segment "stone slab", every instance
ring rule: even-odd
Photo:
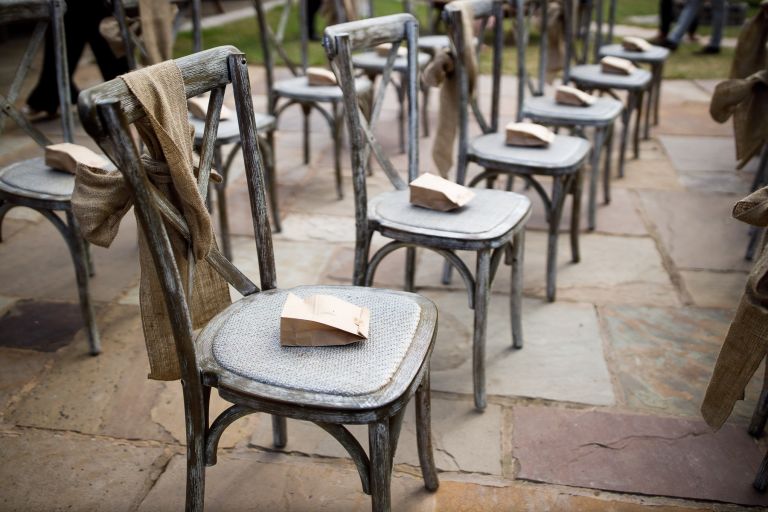
[[[0,331],[3,335],[0,339],[0,346],[12,348],[34,350],[46,352],[54,352],[72,342],[76,334],[83,326],[83,320],[79,304],[25,300],[21,300],[14,303],[0,318]]]
[[[4,415],[9,405],[13,400],[18,400],[20,396],[45,370],[52,358],[52,354],[23,350],[0,348],[0,418]]]
[[[603,354],[602,340],[595,310],[592,305],[562,302],[546,303],[539,300],[524,300],[523,307],[524,348],[517,350],[512,348],[508,298],[501,295],[493,295],[489,310],[486,350],[486,370],[487,390],[488,396],[524,397],[599,405],[611,405],[615,403],[614,391]],[[430,290],[422,293],[437,303],[440,315],[437,340],[432,358],[438,362],[432,373],[432,390],[471,395],[473,391],[471,365],[472,311],[467,307],[466,296],[460,292],[438,292]]]
[[[639,494],[669,496],[702,500],[711,500],[754,505],[768,505],[768,497],[753,490],[751,484],[763,454],[742,427],[726,426],[715,434],[701,420],[686,420],[600,411],[588,411],[539,406],[519,406],[513,410],[513,454],[520,466],[518,479]]]
[[[695,305],[701,307],[735,309],[737,306],[745,287],[747,276],[747,272],[721,272],[699,271],[681,271],[680,274],[687,290],[693,299]]]
[[[481,413],[475,411],[472,400],[452,400],[440,399],[432,396],[432,434],[435,462],[440,471],[468,472],[497,475],[502,475],[502,459],[501,434],[503,430],[503,411],[501,407],[491,404]],[[335,439],[314,424],[288,419],[288,442],[284,450],[293,454],[299,453],[326,457],[349,458],[348,454]],[[416,468],[420,468],[416,440],[415,411],[414,403],[410,403],[405,415],[395,459],[395,464],[406,464]],[[265,415],[260,415],[258,426],[251,440],[251,445],[263,449],[273,449],[272,440],[271,419]],[[349,428],[364,448],[368,446],[367,426],[352,424]],[[467,439],[472,439],[472,443],[467,443]]]
[[[737,160],[735,154],[735,144],[732,136],[721,137],[691,136],[679,136],[663,135],[659,139],[672,163],[678,171],[701,173],[723,171],[736,173]]]
[[[659,126],[655,127],[654,136],[664,135],[702,137],[733,137],[732,122],[720,124],[712,119],[709,113],[709,99],[703,101],[665,101],[660,110]],[[668,94],[666,83],[662,95]]]
[[[599,309],[609,342],[612,367],[621,388],[625,404],[634,409],[651,411],[657,414],[698,416],[700,405],[733,313],[727,310],[694,308],[663,308],[620,306],[610,306]],[[747,400],[736,404],[735,419],[743,424],[751,415],[760,392],[761,379],[755,378],[748,389]]]
[[[658,154],[654,154],[655,158],[650,158],[646,153],[639,159],[627,159],[625,166],[625,178],[619,178],[615,173],[611,183],[612,190],[617,190],[622,188],[637,189],[670,190],[684,190],[679,175],[672,164],[660,150]],[[618,163],[614,163],[613,168],[617,174]]]
[[[713,194],[690,191],[684,192],[643,190],[638,192],[645,212],[649,220],[653,223],[664,248],[679,269],[684,270],[748,271],[752,265],[743,259],[748,239],[748,226],[732,218],[731,213],[733,206],[742,196],[738,195]]]
[[[0,451],[3,455],[3,463],[0,467],[0,478],[3,482],[3,491],[0,495],[0,508],[6,511],[93,510],[134,511],[151,487],[169,457],[164,448],[156,446],[137,446],[125,441],[114,441],[75,435],[31,430],[19,430],[3,433],[0,437]]]

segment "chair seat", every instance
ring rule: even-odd
[[[369,201],[368,214],[370,221],[385,229],[445,239],[477,241],[492,241],[503,237],[527,219],[531,208],[530,200],[525,196],[516,193],[499,190],[478,188],[472,190],[477,194],[469,203],[458,209],[448,212],[442,212],[416,206],[410,203],[410,195],[408,190],[391,191],[376,196]],[[437,242],[432,245],[441,245]]]
[[[423,297],[410,293],[349,286],[304,286],[286,290],[269,290],[246,297],[234,303],[211,320],[196,338],[197,352],[203,374],[216,374],[219,388],[228,388],[268,399],[285,400],[288,392],[293,403],[360,409],[375,408],[390,402],[403,394],[416,376],[429,354],[437,319],[435,305]],[[318,347],[283,347],[280,343],[280,314],[289,292],[303,298],[319,294],[331,295],[370,310],[370,329],[368,339],[347,345]]]
[[[74,187],[75,177],[70,173],[53,169],[45,164],[44,158],[39,157],[33,159],[25,160],[0,169],[0,191],[9,194],[39,200],[70,201]]]
[[[218,129],[216,142],[220,144],[225,143],[231,143],[240,140],[240,135],[238,121],[235,112],[232,110],[232,117],[225,120],[220,120]],[[254,113],[256,128],[258,133],[267,133],[276,129],[276,121],[274,117],[270,115],[261,113]],[[205,121],[197,118],[189,114],[189,120],[195,130],[195,145],[198,146],[201,144],[205,127]]]
[[[624,58],[633,62],[648,63],[657,63],[666,61],[670,53],[669,49],[661,46],[652,45],[650,49],[644,52],[630,51],[625,50],[621,44],[609,44],[601,47],[599,51],[600,57],[609,56]]]
[[[278,81],[274,85],[273,89],[275,94],[281,97],[302,101],[318,101],[322,102],[339,101],[343,98],[342,89],[338,86],[314,86],[309,84],[307,77],[302,76],[292,78]],[[366,77],[358,77],[355,82],[356,92],[359,94],[367,91],[371,89],[371,81]]]
[[[362,70],[374,72],[380,72],[385,68],[387,57],[382,56],[375,52],[371,51],[353,55],[352,62],[354,67]],[[395,59],[393,66],[393,71],[405,72],[407,68],[407,60],[405,56],[400,56]],[[424,67],[431,61],[431,55],[420,51],[417,55],[417,65],[420,69]]]
[[[558,104],[552,96],[539,96],[525,99],[522,109],[523,117],[531,119],[535,122],[557,125],[603,125],[613,122],[622,112],[623,104],[614,98],[606,97],[600,97],[590,106],[577,106]]]
[[[486,164],[499,164],[517,168],[524,172],[526,167],[538,174],[559,174],[565,172],[571,172],[579,168],[586,158],[591,148],[589,141],[580,137],[557,135],[552,143],[546,147],[528,147],[510,146],[506,144],[506,135],[502,131],[481,136],[470,142],[469,152],[472,157],[482,165],[491,166]]]
[[[572,68],[570,74],[570,80],[582,86],[603,89],[623,89],[630,90],[647,88],[651,80],[651,74],[648,70],[642,69],[636,69],[631,75],[620,75],[603,73],[599,64],[593,65],[580,65]]]

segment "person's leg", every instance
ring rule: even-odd
[[[116,58],[109,45],[99,31],[99,25],[104,18],[111,14],[106,8],[98,8],[98,6],[91,6],[87,9],[82,9],[80,2],[74,2],[70,0],[70,4],[77,5],[82,10],[81,17],[81,28],[84,32],[88,43],[93,53],[103,78],[105,82],[129,71],[127,57]]]
[[[317,36],[315,25],[315,21],[316,15],[320,8],[322,4],[322,0],[307,0],[307,19],[306,19],[308,35],[309,39],[314,41],[319,39],[318,34]]]
[[[660,35],[665,38],[669,33],[674,16],[674,0],[660,0],[659,7],[660,22],[659,29]]]
[[[719,51],[726,18],[726,4],[725,0],[711,0],[712,18],[712,30],[709,43],[706,48],[712,49],[716,49]]]
[[[687,1],[674,28],[667,38],[667,42],[672,44],[670,46],[675,47],[680,44],[683,37],[691,24],[696,17],[702,5],[702,0],[687,0]]]

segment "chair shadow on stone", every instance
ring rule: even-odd
[[[185,293],[167,231],[174,230],[189,244],[189,228],[180,212],[150,183],[131,136],[129,124],[146,115],[123,81],[116,79],[83,92],[78,103],[85,128],[111,158],[126,180],[143,233],[147,240],[173,332],[173,340],[181,373],[187,436],[187,469],[186,510],[203,510],[206,466],[215,465],[217,446],[222,433],[234,420],[259,411],[273,415],[274,445],[286,446],[286,418],[312,421],[339,441],[354,459],[364,492],[371,494],[373,511],[390,511],[390,483],[393,459],[407,403],[414,394],[416,398],[418,452],[427,489],[435,490],[439,486],[432,456],[430,429],[429,361],[436,333],[437,310],[428,299],[409,293],[348,286],[304,286],[286,290],[276,288],[275,263],[265,195],[264,165],[258,150],[246,57],[234,47],[219,47],[175,60],[182,74],[187,98],[210,91],[209,115],[201,150],[198,190],[206,196],[220,111],[227,84],[232,83],[240,131],[253,220],[261,290],[213,247],[205,260],[244,297],[219,313],[195,336]],[[280,312],[289,291],[301,297],[326,293],[371,309],[371,331],[368,339],[356,344],[336,347],[281,347],[280,342]],[[208,418],[211,388],[217,388],[220,396],[232,405],[215,419]],[[367,424],[369,433],[368,455],[343,424]]]

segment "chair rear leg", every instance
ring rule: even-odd
[[[476,277],[474,300],[473,359],[473,378],[475,407],[479,410],[483,410],[486,406],[485,371],[485,351],[487,320],[487,313],[490,296],[490,271],[491,249],[483,249],[477,252]]]
[[[565,183],[566,177],[561,176],[553,177],[553,189],[550,210],[548,213],[548,237],[547,254],[546,277],[546,297],[549,302],[554,302],[556,293],[556,283],[557,249],[560,223],[566,195]]]
[[[68,233],[66,235],[67,241],[74,263],[80,305],[84,322],[87,332],[90,354],[95,356],[101,352],[99,333],[96,326],[94,313],[89,291],[89,271],[85,243],[80,234],[79,226],[71,210],[67,210],[66,213]]]
[[[525,227],[522,227],[514,237],[511,246],[511,275],[510,308],[512,333],[513,347],[520,350],[523,346],[522,311],[523,271],[525,236]]]
[[[301,104],[301,107],[303,115],[303,146],[304,164],[309,165],[311,157],[310,150],[310,123],[311,105],[307,104]]]
[[[607,127],[597,126],[595,129],[595,135],[591,161],[588,204],[588,230],[593,231],[596,226],[596,213],[597,191],[600,169],[600,160],[604,143],[606,136]]]
[[[579,243],[580,227],[581,205],[583,189],[583,174],[586,169],[582,168],[575,175],[571,177],[570,186],[572,197],[572,209],[570,233],[570,237],[572,257],[572,262],[576,263],[580,262],[580,250]]]
[[[391,480],[389,420],[385,418],[368,424],[369,434],[370,473],[372,512],[391,512],[391,493],[390,486]]]
[[[332,115],[334,122],[332,129],[332,134],[334,149],[334,166],[337,197],[339,200],[343,200],[343,179],[341,167],[341,150],[343,133],[344,119],[340,113],[338,104],[334,101],[332,104]],[[370,161],[368,166],[370,170]]]
[[[273,445],[277,448],[282,448],[286,446],[287,442],[287,422],[285,417],[273,415],[272,417],[273,439]]]
[[[637,98],[636,102],[636,107],[637,113],[635,119],[635,125],[633,133],[633,147],[634,159],[639,159],[639,148],[641,127],[642,123],[643,111],[643,100],[645,95],[643,90],[636,92]]]
[[[407,247],[406,250],[405,279],[405,291],[412,292],[415,290],[415,282],[416,260],[416,247]]]
[[[603,186],[604,204],[610,204],[611,200],[611,195],[612,165],[612,160],[614,141],[614,130],[615,122],[614,120],[607,129],[607,137],[605,143],[605,155],[603,175]],[[623,177],[623,169],[620,172]]]
[[[222,173],[223,179],[221,183],[215,184],[216,198],[221,236],[222,253],[229,261],[233,261],[229,228],[226,189],[227,183],[228,171],[223,164],[222,151],[220,146],[216,146],[214,154],[214,164],[216,169]]]
[[[433,455],[433,451],[431,433],[431,415],[430,372],[427,368],[421,384],[416,391],[416,421],[418,454],[424,483],[426,489],[432,492],[436,491],[439,486],[439,481]]]
[[[630,91],[628,95],[627,103],[625,106],[622,117],[622,130],[619,152],[619,177],[623,179],[625,171],[625,167],[626,153],[631,121],[637,99],[636,93]]]

